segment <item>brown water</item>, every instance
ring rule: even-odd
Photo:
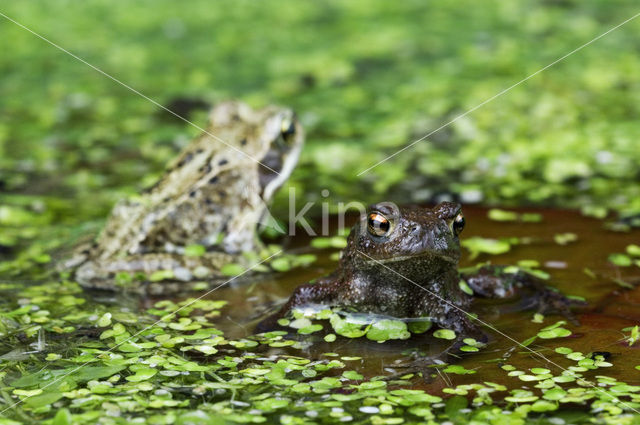
[[[463,249],[462,267],[489,260],[496,264],[515,264],[520,260],[536,260],[542,265],[556,265],[542,268],[551,274],[551,283],[566,294],[583,296],[590,306],[576,311],[580,326],[566,325],[573,333],[570,337],[551,340],[538,340],[529,347],[564,368],[576,364],[553,351],[555,347],[566,346],[586,354],[594,351],[611,353],[610,361],[615,367],[586,373],[605,374],[632,384],[640,384],[640,372],[633,368],[640,363],[640,343],[629,348],[620,329],[640,324],[640,287],[630,290],[622,288],[611,281],[608,277],[640,282],[640,267],[618,268],[607,261],[607,256],[614,252],[623,252],[627,245],[640,242],[640,230],[622,233],[605,230],[602,222],[571,211],[543,209],[529,210],[544,215],[541,223],[507,223],[488,220],[486,208],[464,207],[467,224],[462,237],[480,236],[493,238],[510,237],[533,237],[532,244],[515,246],[509,253],[497,256],[481,256],[471,262]],[[218,325],[230,338],[250,335],[257,320],[265,316],[267,309],[285,301],[297,285],[328,273],[337,265],[329,259],[329,254],[336,251],[316,251],[319,260],[311,267],[274,275],[252,284],[238,284],[221,288],[208,296],[212,299],[223,299],[229,302],[218,321]],[[478,353],[468,354],[455,363],[478,372],[471,375],[442,375],[431,383],[417,382],[416,386],[435,391],[445,386],[487,381],[522,387],[522,382],[500,370],[498,360],[508,356],[508,363],[522,370],[534,367],[546,367],[556,374],[561,372],[558,367],[531,353],[490,329],[485,329],[491,339],[489,345]],[[363,360],[351,361],[349,365],[367,376],[389,374],[395,360],[403,358],[402,351],[416,347],[433,354],[444,348],[443,341],[427,336],[415,336],[409,340],[378,343],[360,339],[340,338],[332,343],[325,343],[320,337],[308,336],[304,340],[310,343],[304,354],[316,359],[326,352],[333,352],[343,356],[360,356]],[[538,330],[564,318],[560,316],[547,316],[542,324],[532,323],[533,311],[522,311],[518,302],[506,303],[480,299],[473,309],[485,321],[517,341],[523,341],[536,334]],[[553,235],[567,232],[578,234],[578,241],[563,246],[554,242]],[[291,249],[308,246],[308,237],[299,237],[291,241]],[[589,268],[602,278],[594,279],[583,272],[583,268]],[[301,355],[300,350],[291,350],[290,354]]]

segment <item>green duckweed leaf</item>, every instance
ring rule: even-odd
[[[506,222],[507,221],[518,221],[518,213],[494,208],[493,208],[488,211],[487,215],[489,219],[496,221]]]
[[[171,270],[159,270],[149,275],[148,279],[152,282],[158,282],[164,280],[169,280],[174,278],[174,272]]]
[[[444,369],[442,370],[446,373],[450,373],[462,375],[469,374],[475,374],[476,372],[475,370],[471,370],[467,369],[462,366],[458,365],[449,365]]]
[[[433,335],[434,337],[448,340],[452,340],[456,338],[456,334],[453,330],[445,329],[439,329],[435,331],[434,331]]]
[[[385,319],[372,323],[367,332],[366,337],[371,340],[382,342],[392,339],[408,339],[411,335],[407,328],[407,324],[401,321]]]
[[[543,392],[543,398],[549,400],[553,400],[555,401],[563,399],[566,396],[567,392],[563,389],[557,386],[552,388],[548,389]]]
[[[96,325],[99,327],[106,327],[111,325],[111,322],[112,314],[108,312],[104,314],[97,320]]]
[[[294,320],[289,323],[289,327],[296,329],[300,329],[306,327],[308,327],[312,325],[312,323],[310,319],[306,317],[301,317]]]
[[[365,335],[369,329],[370,325],[366,326],[358,323],[352,323],[347,320],[343,319],[337,314],[333,314],[330,319],[330,323],[332,326],[336,334],[349,338],[357,338],[361,337]]]
[[[336,341],[336,337],[337,338],[335,334],[328,334],[324,336],[324,341],[328,342],[332,342]]]
[[[632,244],[631,244],[626,247],[626,253],[631,256],[636,257],[640,257],[640,245]]]
[[[640,326],[636,324],[636,326],[630,328],[626,328],[622,330],[625,331],[629,331],[629,334],[626,339],[630,347],[636,344],[640,339]]]
[[[575,242],[578,240],[578,236],[574,233],[562,233],[558,234],[554,234],[554,240],[557,244],[562,245],[566,245],[570,243]]]
[[[407,328],[411,333],[416,334],[420,334],[425,332],[429,330],[432,326],[432,322],[429,320],[424,319],[426,320],[421,320],[411,321],[407,323]]]
[[[52,421],[51,425],[72,425],[72,416],[68,409],[64,408],[58,410]]]
[[[124,379],[131,382],[138,382],[148,380],[158,373],[158,369],[143,367],[136,370],[134,375],[128,376]]]
[[[557,347],[556,349],[555,347],[555,352],[561,354],[566,355],[572,353],[573,350],[569,348],[565,347]]]
[[[194,257],[198,257],[203,256],[206,252],[206,248],[202,245],[197,244],[193,244],[191,245],[187,245],[184,250],[184,254],[185,256]]]
[[[460,279],[459,283],[459,287],[462,291],[468,295],[473,295],[473,290],[472,290],[464,279]]]
[[[546,339],[559,338],[566,337],[570,335],[571,335],[571,331],[567,329],[563,328],[553,328],[555,329],[548,330],[544,330],[540,331],[537,335],[539,338]]]
[[[509,241],[478,237],[472,237],[462,241],[460,244],[471,252],[471,260],[481,254],[499,255],[508,252],[511,248]]]
[[[220,273],[225,276],[237,276],[241,274],[245,271],[244,267],[239,264],[231,263],[222,266],[220,270]]]
[[[276,258],[270,262],[270,266],[275,270],[279,272],[285,272],[290,270],[291,268],[291,263],[288,258],[284,257],[280,257]]]
[[[354,371],[346,371],[341,375],[347,379],[352,380],[360,380],[364,379],[364,376]]]
[[[553,411],[558,409],[558,404],[550,401],[544,400],[536,400],[531,406],[531,410],[535,412],[542,412]]]
[[[306,335],[314,333],[322,330],[323,326],[320,324],[311,324],[313,325],[306,326],[299,329],[298,328],[298,333],[304,335]]]
[[[530,368],[531,372],[537,375],[544,374],[549,374],[550,372],[550,370],[545,368]]]
[[[341,236],[335,236],[331,237],[318,237],[314,238],[311,242],[311,246],[318,249],[333,248],[344,249],[347,245],[347,241],[345,237]]]
[[[624,254],[620,253],[613,253],[608,256],[608,261],[619,267],[628,267],[632,265],[632,259],[628,256]]]

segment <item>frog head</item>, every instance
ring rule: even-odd
[[[353,228],[349,236],[347,245],[342,257],[342,267],[356,269],[360,272],[368,270],[374,273],[387,275],[389,279],[397,280],[402,278],[398,274],[408,278],[423,281],[425,277],[431,279],[440,274],[456,270],[460,255],[459,235],[465,225],[460,204],[445,201],[432,208],[410,207],[399,208],[392,203],[383,202],[370,206],[367,211]],[[388,274],[392,269],[397,275]]]
[[[294,112],[290,109],[275,107],[269,107],[262,111],[263,117],[263,125],[259,128],[260,133],[258,136],[265,147],[260,158],[259,175],[262,192],[262,198],[267,202],[272,198],[274,193],[287,181],[296,165],[304,142],[304,136],[302,128]]]
[[[234,150],[243,154],[239,156],[243,163],[242,167],[258,167],[260,196],[267,203],[271,200],[275,192],[287,181],[296,165],[304,142],[304,136],[302,127],[295,114],[291,109],[271,105],[259,110],[254,110],[245,103],[233,101],[219,103],[209,114],[209,128],[211,132],[224,140],[226,145],[231,145]]]

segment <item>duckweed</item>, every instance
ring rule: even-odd
[[[559,321],[554,324],[550,326],[544,328],[539,331],[537,335],[538,337],[543,339],[562,338],[571,335],[571,331],[561,326],[566,324],[566,321]]]
[[[633,263],[632,259],[628,256],[624,254],[620,253],[613,253],[608,256],[608,261],[617,266],[624,267],[628,267],[632,265]]]
[[[464,248],[468,249],[471,255],[471,260],[482,254],[498,255],[510,251],[512,245],[511,245],[510,241],[504,239],[500,240],[488,238],[476,237],[471,237],[463,240],[461,244]]]
[[[568,233],[562,233],[554,235],[554,240],[557,244],[562,245],[566,245],[570,243],[574,242],[578,240],[578,236],[574,233],[566,232]]]
[[[535,213],[520,213],[493,208],[488,211],[487,214],[488,218],[495,221],[508,222],[512,222],[519,221],[529,223],[537,223],[542,221],[543,217],[541,214]]]
[[[591,2],[485,3],[482,8],[468,1],[439,6],[379,1],[347,3],[245,2],[226,8],[207,2],[147,5],[93,0],[64,8],[65,25],[53,25],[52,8],[29,2],[12,2],[4,11],[167,105],[176,96],[200,97],[210,102],[237,97],[259,106],[272,102],[294,106],[307,130],[308,142],[290,185],[305,190],[297,202],[312,200],[326,187],[339,199],[373,201],[392,196],[398,201],[426,202],[440,199],[576,207],[592,217],[620,216],[614,231],[638,225],[637,145],[637,102],[629,94],[637,84],[635,39],[618,32],[571,57],[559,72],[549,72],[445,130],[358,179],[355,173],[428,132],[523,77],[522,69],[534,69],[635,13],[634,4]],[[438,394],[403,387],[409,380],[384,381],[350,369],[359,361],[336,353],[309,359],[308,348],[284,331],[233,339],[214,326],[226,307],[225,301],[161,302],[142,312],[94,302],[77,284],[47,271],[59,248],[70,246],[85,233],[96,232],[114,201],[151,183],[195,130],[156,113],[156,109],[72,60],[61,60],[60,52],[7,22],[0,30],[7,43],[2,58],[3,113],[0,119],[0,293],[0,410],[20,400],[24,402],[0,414],[0,424],[41,423],[59,425],[82,423],[122,424],[335,423],[469,423],[476,424],[569,423],[636,424],[640,401],[638,386],[598,374],[617,366],[614,362],[554,344],[570,344],[565,323],[542,329],[529,343],[534,350],[544,347],[567,372],[536,362],[526,367],[488,364],[509,386],[486,382],[447,386]],[[335,316],[322,330],[314,322],[296,329],[314,339],[324,330],[329,344],[341,337],[405,338],[402,324],[358,325]],[[465,246],[475,256],[505,253],[522,240],[476,238]],[[314,255],[279,256],[255,271],[288,271],[314,262]],[[609,258],[612,264],[627,268],[640,265],[640,248],[634,244]],[[488,216],[504,221],[536,222],[542,216],[495,210]],[[312,246],[338,250],[346,243],[344,236],[314,239]],[[475,371],[456,364],[443,366],[438,372],[470,378]],[[637,344],[637,326],[625,329],[624,346]],[[408,333],[428,332],[430,323],[405,324]],[[123,288],[139,277],[122,272],[115,279]],[[275,252],[272,246],[247,260],[251,265]],[[203,256],[203,246],[187,246],[185,256]],[[231,278],[245,269],[234,263],[222,271]],[[286,209],[285,190],[276,198],[275,211]],[[173,277],[168,270],[147,277],[155,282]],[[553,238],[558,243],[570,243],[572,238],[567,232]],[[192,271],[200,279],[210,274],[207,269]],[[191,118],[201,126],[205,117],[196,113]],[[482,348],[465,339],[467,350]],[[179,44],[182,60],[173,60]]]
[[[625,328],[621,331],[625,332],[629,332],[629,334],[625,339],[628,343],[629,346],[632,346],[636,344],[640,339],[640,326],[636,324],[636,326]]]

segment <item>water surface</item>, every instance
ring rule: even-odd
[[[566,346],[586,354],[594,352],[610,353],[609,361],[615,366],[607,369],[606,374],[631,384],[640,383],[640,374],[636,369],[639,345],[628,347],[621,329],[640,324],[640,288],[624,289],[608,279],[613,278],[634,282],[640,281],[640,269],[636,267],[620,268],[606,261],[611,252],[624,252],[625,246],[640,241],[640,230],[624,233],[605,230],[602,221],[586,217],[572,211],[545,209],[526,210],[542,214],[543,219],[541,223],[498,222],[487,219],[487,208],[464,207],[467,224],[461,239],[476,236],[498,238],[507,237],[532,238],[529,243],[514,246],[510,252],[495,256],[484,255],[472,260],[464,249],[461,267],[489,260],[496,264],[515,264],[521,260],[536,260],[551,276],[550,283],[565,293],[585,297],[589,306],[575,310],[580,326],[566,325],[573,333],[570,337],[537,341],[529,347],[564,368],[574,364],[552,350],[557,346]],[[337,266],[330,258],[331,250],[311,250],[318,255],[318,261],[310,267],[272,275],[252,282],[229,284],[207,296],[212,299],[223,299],[229,302],[217,324],[227,336],[236,338],[251,335],[256,322],[272,309],[286,300],[297,285],[328,273]],[[441,387],[465,383],[490,381],[521,388],[522,382],[499,369],[506,359],[517,368],[545,367],[558,374],[558,368],[490,329],[484,329],[490,336],[490,344],[478,353],[465,354],[457,363],[477,373],[466,375],[443,374],[431,383],[416,382],[416,386],[436,391]],[[382,344],[366,340],[341,338],[332,343],[325,343],[320,336],[304,336],[307,346],[306,355],[318,358],[328,351],[344,356],[361,356],[361,360],[350,363],[367,377],[394,372],[394,362],[404,358],[402,351],[416,347],[428,353],[438,353],[447,343],[424,334],[405,341],[389,341]],[[521,301],[478,300],[473,307],[481,319],[517,341],[524,341],[537,333],[540,329],[565,318],[555,315],[546,316],[543,324],[532,323],[533,311],[523,311]],[[289,242],[289,250],[308,250],[309,237],[299,236]],[[578,241],[563,245],[554,242],[554,235],[568,232],[578,235]],[[586,267],[599,276],[595,279],[584,272]],[[300,355],[300,351],[291,349],[290,354]]]

